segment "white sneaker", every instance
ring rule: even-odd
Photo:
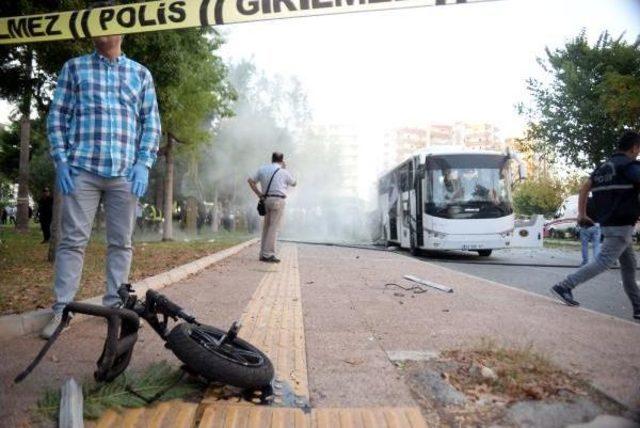
[[[40,334],[40,337],[47,340],[51,337],[61,322],[62,320],[62,313],[55,313],[54,315],[48,323],[43,329]]]

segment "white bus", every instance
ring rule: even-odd
[[[382,217],[383,235],[388,244],[410,249],[413,254],[421,249],[428,250],[461,250],[476,251],[481,256],[489,256],[494,249],[510,248],[514,234],[514,215],[512,206],[510,161],[514,159],[519,165],[518,171],[520,178],[524,178],[524,166],[512,152],[503,152],[450,150],[439,152],[429,151],[421,152],[411,157],[381,177],[378,183],[379,205]]]

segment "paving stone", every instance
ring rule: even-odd
[[[640,423],[622,417],[610,415],[600,415],[593,420],[587,423],[569,425],[567,428],[637,428],[640,424]]]
[[[12,337],[19,336],[24,334],[23,328],[23,324],[22,320],[21,315],[8,315],[0,318],[0,337]]]
[[[506,414],[508,419],[518,426],[525,428],[563,428],[571,424],[583,423],[591,421],[602,412],[599,406],[586,399],[579,399],[571,402],[522,401],[512,406],[508,409]]]
[[[430,369],[426,369],[412,376],[411,382],[413,390],[427,400],[432,400],[439,404],[444,406],[453,405],[464,405],[467,401],[463,393],[457,390],[445,380],[442,377],[441,373]]]

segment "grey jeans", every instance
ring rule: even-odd
[[[56,252],[54,293],[56,301],[53,306],[54,312],[61,313],[66,304],[73,300],[78,289],[82,273],[84,254],[91,234],[94,218],[102,196],[106,217],[107,254],[106,265],[106,292],[103,298],[103,304],[107,306],[120,302],[117,290],[120,284],[128,280],[132,256],[132,237],[136,199],[131,190],[131,183],[123,177],[106,178],[83,171],[74,178],[75,189],[70,195],[63,195],[60,231],[60,237]]]
[[[632,239],[634,230],[633,226],[618,226],[614,227],[601,227],[604,238],[599,254],[596,255],[593,261],[587,264],[575,272],[566,277],[560,284],[568,287],[572,289],[614,266],[616,260],[619,260],[620,264],[622,281],[624,289],[631,302],[634,311],[640,311],[640,291],[636,282],[636,259],[632,245],[633,241]]]

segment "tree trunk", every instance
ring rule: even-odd
[[[28,232],[29,224],[29,167],[30,139],[31,125],[30,121],[31,103],[32,97],[30,88],[23,95],[20,109],[22,116],[20,123],[20,147],[18,188],[16,228],[18,232],[24,233]],[[31,80],[33,55],[31,49],[27,48],[25,63],[26,69],[25,74],[27,79]]]
[[[158,210],[164,210],[164,176],[165,175],[161,174],[160,168],[157,168],[157,174],[155,194],[155,205]]]
[[[213,206],[211,214],[211,228],[212,232],[217,233],[219,230],[219,224],[220,214],[218,194],[218,190],[217,185],[214,191],[214,195]]]
[[[29,226],[29,157],[30,135],[30,122],[29,117],[23,115],[20,124],[20,151],[18,189],[16,228],[19,232],[27,233]]]
[[[51,234],[49,243],[48,256],[48,261],[52,263],[55,261],[55,257],[57,245],[59,241],[60,229],[60,225],[62,206],[62,198],[57,185],[54,188],[53,194],[54,200],[53,205],[52,220],[50,228]]]
[[[198,207],[198,202],[196,198],[192,196],[188,196],[186,203],[186,229],[188,233],[195,234],[197,229]]]
[[[173,212],[173,185],[174,165],[173,142],[173,138],[169,135],[167,135],[167,140],[165,152],[166,169],[164,179],[164,206],[163,213],[164,217],[163,230],[163,241],[168,241],[173,240],[172,216]]]

